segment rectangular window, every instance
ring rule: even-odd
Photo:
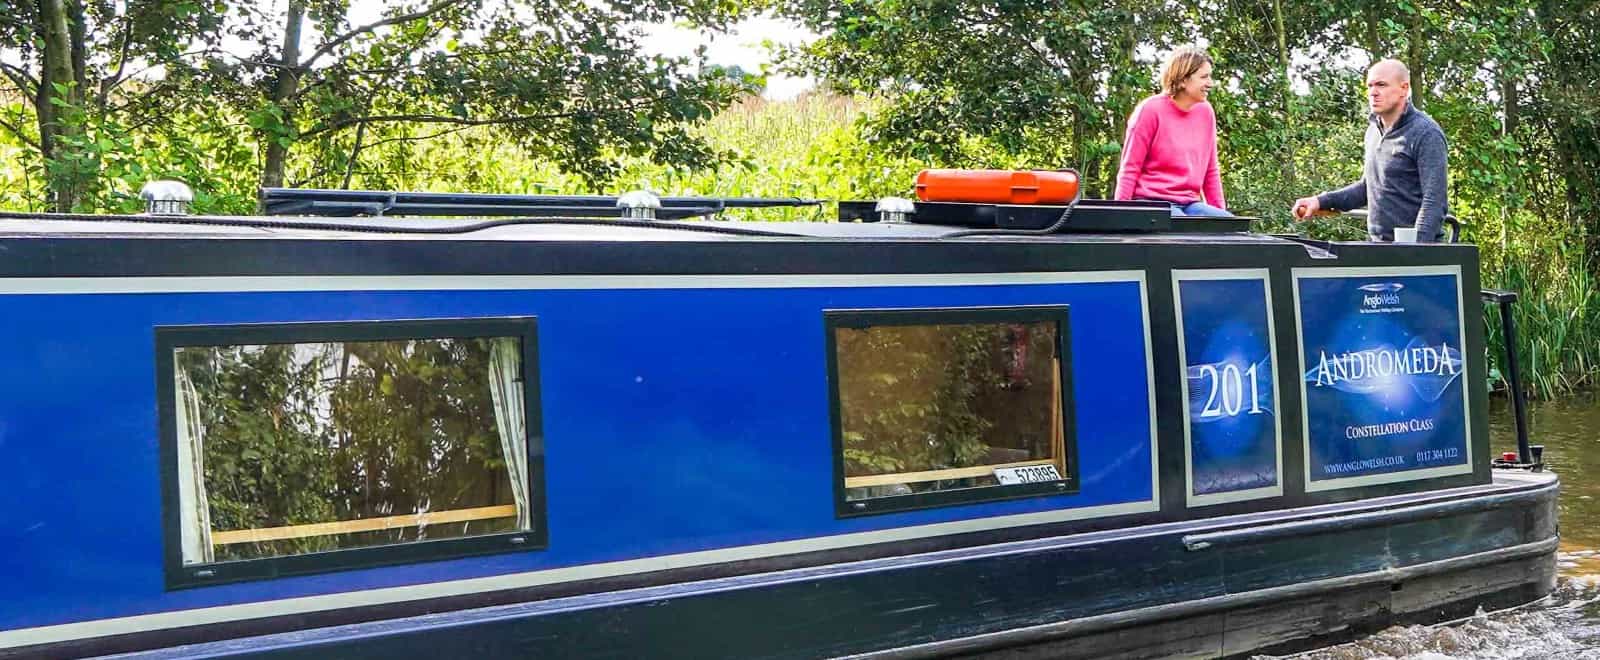
[[[826,316],[837,474],[837,513],[847,516],[958,503],[1071,492],[1076,486],[1068,354],[1068,318],[1066,306],[1037,307],[827,311]]]
[[[533,319],[462,320],[157,328],[169,526],[168,575],[171,586],[191,586],[270,576],[542,547],[545,536],[542,526],[542,453],[536,440],[538,424],[534,361]]]

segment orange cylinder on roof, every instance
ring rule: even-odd
[[[1076,197],[1079,187],[1079,179],[1076,171],[925,169],[918,173],[915,184],[917,198],[922,201],[1012,204],[1066,204]]]

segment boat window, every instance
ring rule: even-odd
[[[828,312],[828,324],[840,515],[855,515],[960,502],[1066,492],[1075,484],[1067,357],[1067,308],[1043,307]]]
[[[533,335],[531,320],[519,322],[426,322],[219,328],[179,328],[158,330],[169,360],[170,441],[175,500],[179,574],[205,583],[331,568],[532,547],[541,541],[535,456],[530,450],[530,404],[536,400],[527,382]]]

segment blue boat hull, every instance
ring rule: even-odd
[[[246,655],[305,657],[820,657],[864,654],[1227,655],[1314,639],[1409,617],[1440,618],[1461,607],[1527,602],[1550,589],[1557,533],[1552,475],[1491,475],[1483,328],[1475,248],[1337,245],[1259,236],[966,236],[930,226],[798,225],[793,235],[667,237],[666,229],[536,227],[487,239],[325,235],[326,229],[204,236],[122,227],[129,237],[62,233],[43,220],[32,234],[0,239],[0,316],[27,320],[0,329],[0,448],[0,553],[14,597],[0,598],[0,656],[62,656],[130,652],[165,658]],[[528,532],[226,560],[187,556],[197,471],[178,456],[201,445],[178,439],[177,347],[378,341],[411,333],[520,340],[526,429],[491,433],[526,453],[528,494],[511,507],[531,520]],[[1050,378],[1033,378],[1061,458],[1054,483],[1001,483],[1015,457],[862,475],[845,470],[838,329],[905,316],[1013,315],[1018,326],[1056,318]],[[856,490],[938,482],[927,473],[973,469],[996,484],[914,494],[855,495]],[[229,535],[439,512],[413,507],[334,519],[278,520],[212,529]],[[995,355],[1021,356],[1018,330]]]
[[[168,649],[140,657],[265,657],[274,658],[379,657],[805,658],[859,655],[907,658],[996,653],[1022,657],[1217,657],[1302,646],[1402,621],[1436,621],[1486,606],[1519,604],[1543,596],[1554,587],[1556,542],[1554,475],[1502,475],[1491,485],[1343,504],[1141,527],[543,601],[481,608]]]

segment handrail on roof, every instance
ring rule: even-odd
[[[1442,218],[1442,223],[1448,230],[1448,243],[1459,243],[1464,223],[1454,214],[1447,214]],[[1364,222],[1369,218],[1369,211],[1365,209],[1354,209],[1343,211],[1318,211],[1315,215],[1320,216],[1358,219]]]
[[[263,188],[260,192],[261,211],[266,215],[295,215],[337,217],[368,216],[431,216],[622,217],[617,196],[589,195],[539,195],[415,192],[281,188]],[[821,200],[801,198],[767,198],[679,196],[660,198],[662,207],[655,215],[660,219],[680,219],[710,215],[732,208],[760,208],[814,206],[821,204]]]

